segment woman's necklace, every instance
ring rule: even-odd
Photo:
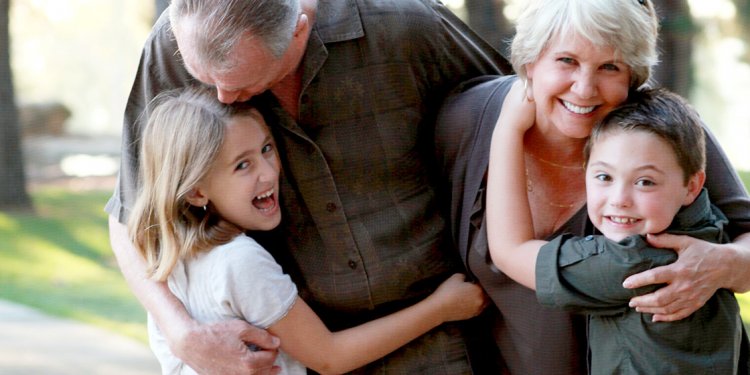
[[[552,201],[545,195],[540,192],[536,192],[533,184],[531,180],[528,175],[528,168],[526,171],[526,187],[528,192],[536,196],[540,199],[546,204],[552,207],[568,209],[580,206],[582,203],[583,199],[577,199],[570,203],[560,203]]]
[[[524,153],[535,160],[547,165],[557,167],[555,168],[570,169],[582,169],[584,165],[566,165],[547,160],[537,156],[531,153],[526,151]]]
[[[528,192],[534,195],[542,202],[551,207],[562,209],[569,209],[574,207],[578,207],[583,203],[583,198],[577,196],[572,202],[566,203],[553,201],[548,198],[553,195],[546,191],[539,191],[547,189],[536,189],[530,177],[528,163],[527,164],[525,170],[526,184],[527,192]],[[576,170],[581,171],[583,170],[583,166],[576,166],[559,164],[536,156],[528,152],[525,152],[526,155],[538,162],[558,170],[560,169],[570,171]],[[546,172],[540,171],[541,175]],[[545,171],[548,173],[553,171]]]

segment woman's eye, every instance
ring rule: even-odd
[[[604,64],[602,67],[602,69],[610,71],[618,71],[621,69],[615,64]]]
[[[248,168],[250,164],[248,161],[245,161],[238,163],[235,169],[236,170],[243,170]]]
[[[557,60],[566,64],[572,64],[576,61],[574,59],[567,57],[562,57]]]

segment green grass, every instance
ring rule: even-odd
[[[73,192],[58,188],[44,188],[31,193],[36,213],[0,213],[0,293],[0,298],[6,299],[37,308],[51,314],[87,322],[146,342],[145,313],[128,288],[117,266],[108,241],[107,215],[102,209],[111,192],[93,191]]]

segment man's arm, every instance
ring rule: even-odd
[[[171,292],[165,283],[152,280],[147,277],[145,260],[139,255],[129,240],[126,226],[110,215],[109,224],[111,245],[119,266],[128,285],[145,309],[150,312],[155,323],[164,334],[172,352],[199,373],[238,374],[277,374],[279,369],[273,367],[280,341],[265,331],[240,320],[231,320],[208,325],[199,324],[191,318],[180,301]],[[254,352],[249,350],[244,342],[252,343],[264,350]]]

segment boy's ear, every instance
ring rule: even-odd
[[[687,184],[688,193],[685,198],[683,205],[688,205],[692,203],[697,197],[700,193],[705,181],[706,176],[705,171],[701,170],[690,177]]]
[[[190,204],[197,207],[203,207],[207,205],[209,200],[207,196],[203,194],[199,187],[193,187],[187,195],[185,199]]]

